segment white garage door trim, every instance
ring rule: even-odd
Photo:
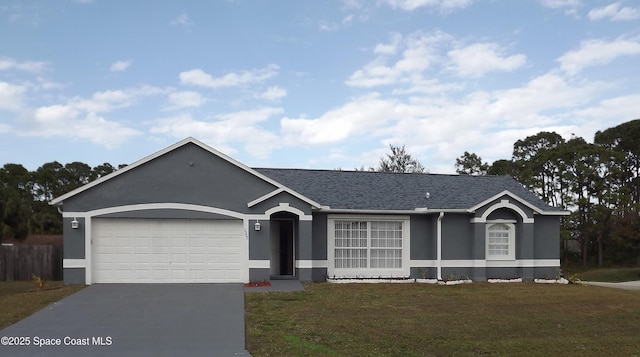
[[[135,219],[97,218],[92,221],[92,281],[96,283],[198,283],[243,282],[248,280],[248,261],[247,257],[248,245],[242,220],[157,219]]]

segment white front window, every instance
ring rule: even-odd
[[[511,260],[515,259],[515,226],[511,223],[487,223],[486,246],[486,260]]]
[[[329,275],[342,276],[376,277],[381,276],[408,276],[409,268],[406,259],[408,252],[408,218],[402,218],[366,217],[357,219],[336,217],[329,219],[328,229],[329,237],[329,251],[333,262],[330,266]]]

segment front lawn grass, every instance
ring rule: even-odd
[[[38,311],[52,303],[78,291],[85,286],[82,285],[76,286],[64,286],[61,281],[47,281],[41,290],[32,281],[0,281],[0,330]]]
[[[601,356],[608,355],[627,356],[640,354],[640,292],[590,286],[537,284],[530,283],[500,284],[477,283],[465,285],[447,286],[424,284],[339,284],[317,283],[305,285],[305,292],[246,293],[246,310],[247,349],[254,356],[492,356],[539,356],[562,355]]]

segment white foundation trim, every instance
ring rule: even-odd
[[[86,268],[86,260],[84,259],[63,259],[63,268]]]
[[[298,268],[327,268],[328,266],[328,261],[326,260],[296,260],[295,264],[297,269]]]
[[[523,259],[521,260],[502,261],[472,260],[441,260],[440,263],[442,267],[454,267],[477,268],[523,267],[560,267],[560,259]],[[422,267],[436,267],[438,262],[437,260],[410,260],[410,266],[415,268]]]
[[[269,269],[270,267],[270,260],[249,260],[249,268],[264,268]]]

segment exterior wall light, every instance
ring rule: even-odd
[[[71,228],[74,229],[78,229],[79,227],[79,221],[74,216],[74,218],[71,222]]]
[[[260,221],[256,221],[255,225],[254,226],[255,231],[260,231],[261,229],[261,224],[258,222]]]

